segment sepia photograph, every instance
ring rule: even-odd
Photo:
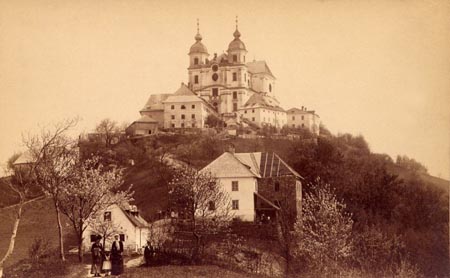
[[[124,278],[335,278],[450,278],[450,0],[239,0],[221,1],[187,0],[0,0],[0,278],[76,278],[99,277]]]

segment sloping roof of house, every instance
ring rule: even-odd
[[[274,110],[278,111],[282,111],[284,112],[285,110],[279,106],[279,104],[277,100],[263,93],[257,93],[255,92],[247,101],[244,106],[244,108],[263,107]]]
[[[225,177],[247,177],[251,176],[260,178],[286,176],[295,176],[298,178],[304,178],[293,169],[275,153],[260,152],[244,153],[237,153],[233,154],[229,152],[225,152],[225,153],[205,167],[202,171],[206,170],[211,172],[214,175],[220,178]]]
[[[158,123],[158,121],[157,121],[151,117],[147,115],[145,115],[140,118],[137,120],[133,122],[136,123]]]
[[[130,211],[125,209],[121,207],[120,208],[124,214],[130,221],[134,226],[139,227],[148,227],[149,225],[149,223],[139,215],[140,214],[135,215]]]
[[[13,164],[15,165],[26,164],[32,163],[33,161],[32,154],[31,156],[30,152],[26,151],[27,152],[22,153],[16,160]]]
[[[176,95],[194,95],[195,97],[195,93],[188,88],[184,83],[181,83],[181,85],[179,89],[177,89],[177,91],[173,94]]]
[[[248,71],[253,74],[262,73],[268,74],[274,78],[275,78],[267,64],[264,60],[260,61],[254,61],[246,63]]]
[[[209,172],[213,175],[220,178],[233,177],[260,177],[258,173],[253,170],[249,165],[245,164],[239,159],[234,155],[228,152],[225,152],[220,156],[205,167],[200,171],[205,172]]]
[[[204,102],[204,100],[199,97],[193,92],[183,83],[182,83],[179,89],[173,94],[168,97],[167,98],[163,103],[171,103],[190,102]]]
[[[320,116],[316,114],[314,110],[303,110],[295,107],[290,109],[289,109],[285,112],[289,113],[293,113],[306,114],[313,114],[317,116]]]
[[[151,94],[149,98],[144,106],[141,111],[158,110],[163,110],[164,108],[164,106],[162,102],[168,98],[171,94]]]

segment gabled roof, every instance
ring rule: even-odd
[[[167,98],[163,103],[180,103],[187,102],[202,102],[204,101],[193,92],[183,83],[182,83],[179,89],[173,94],[168,97]]]
[[[195,93],[190,90],[184,83],[181,83],[181,85],[179,89],[173,94],[176,95],[189,95],[187,96],[194,95],[195,97]]]
[[[298,178],[304,178],[294,170],[275,153],[260,152],[244,153],[236,153],[234,154],[226,152],[206,166],[202,171],[209,171],[214,175],[220,178],[227,177],[252,177],[250,176],[261,178],[287,176],[294,176]]]
[[[262,73],[267,74],[274,78],[275,80],[275,76],[272,73],[266,62],[264,60],[260,61],[254,61],[246,63],[248,71],[253,74]]]
[[[120,206],[116,205],[114,206],[118,206],[120,209],[131,223],[136,227],[148,227],[149,225],[149,223],[138,214],[136,215],[134,215],[131,211],[127,210]]]
[[[16,160],[17,161],[14,161],[13,165],[28,164],[33,162],[33,160],[32,156],[29,151],[26,151],[20,155]]]
[[[224,153],[205,167],[200,171],[205,172],[209,172],[213,175],[219,178],[225,178],[230,177],[228,178],[249,177],[260,177],[258,173],[254,171],[251,167],[245,164],[234,155],[228,152],[224,152]]]

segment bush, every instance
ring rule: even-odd
[[[51,253],[50,242],[48,238],[45,238],[39,237],[34,239],[28,251],[29,257],[32,262],[36,262],[44,258],[50,257]]]

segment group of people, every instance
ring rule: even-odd
[[[101,236],[97,236],[95,242],[93,243],[91,248],[92,258],[91,274],[95,277],[101,277],[101,273],[105,273],[105,276],[109,276],[109,274],[119,277],[119,275],[123,273],[124,266],[123,265],[123,242],[119,240],[119,236],[115,234],[114,239],[115,239],[111,245],[110,252],[105,250],[105,249],[100,242],[102,238]]]

